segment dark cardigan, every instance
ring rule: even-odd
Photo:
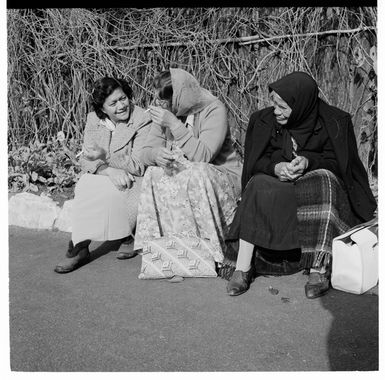
[[[335,154],[343,181],[345,185],[352,208],[357,217],[363,221],[367,221],[373,218],[373,214],[377,207],[377,204],[369,186],[367,173],[359,157],[351,118],[349,114],[320,100],[319,103],[319,115],[320,121],[326,129],[331,141]],[[263,154],[266,147],[268,146],[276,121],[273,111],[273,106],[256,112],[251,115],[245,139],[245,152],[242,176],[242,191],[251,177],[258,173],[254,168],[256,162]],[[327,160],[320,160],[317,168],[322,168],[329,169]]]

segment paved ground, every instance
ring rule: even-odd
[[[220,278],[210,279],[187,279],[180,283],[171,283],[166,280],[139,280],[140,257],[124,261],[115,260],[116,246],[97,245],[95,260],[75,272],[59,275],[52,270],[64,253],[69,237],[68,233],[30,230],[17,227],[9,227],[10,340],[11,366],[12,371],[268,371],[378,370],[378,287],[360,296],[333,290],[320,299],[306,300],[303,288],[307,276],[300,274],[284,277],[258,277],[248,292],[239,297],[228,297],[225,292],[225,281]],[[279,290],[277,296],[268,292],[269,285]]]

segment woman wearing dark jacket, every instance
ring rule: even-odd
[[[301,254],[300,267],[310,270],[309,279],[304,288],[307,298],[320,297],[330,288],[330,265],[332,240],[359,222],[370,220],[376,208],[376,203],[369,186],[367,174],[359,157],[351,119],[348,113],[327,104],[318,97],[318,86],[312,77],[302,72],[294,72],[269,85],[270,96],[273,106],[254,113],[250,119],[245,141],[245,154],[242,178],[242,197],[228,235],[228,240],[239,240],[239,250],[232,258],[230,249],[225,255],[225,263],[236,262],[235,270],[227,286],[228,295],[240,295],[248,289],[255,271],[253,257],[264,250],[278,256],[283,252],[295,252],[300,248]]]

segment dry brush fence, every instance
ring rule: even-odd
[[[164,8],[142,9],[24,9],[7,11],[8,35],[8,105],[9,112],[8,141],[11,150],[35,140],[46,141],[62,130],[66,140],[81,141],[86,114],[89,110],[88,98],[90,86],[96,78],[106,75],[125,77],[132,83],[136,103],[145,107],[151,100],[151,81],[156,72],[169,67],[181,67],[195,75],[203,86],[209,89],[227,105],[234,142],[241,157],[245,131],[250,113],[268,105],[267,87],[269,83],[294,70],[302,70],[311,74],[319,84],[322,96],[326,101],[352,114],[361,158],[368,169],[371,182],[377,175],[377,138],[376,35],[377,9],[372,7],[360,8]]]

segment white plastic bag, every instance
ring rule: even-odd
[[[378,219],[376,218],[368,222],[357,226],[344,234],[334,238],[332,248],[332,266],[331,283],[333,288],[347,292],[357,294],[362,294],[376,285],[378,281]]]

